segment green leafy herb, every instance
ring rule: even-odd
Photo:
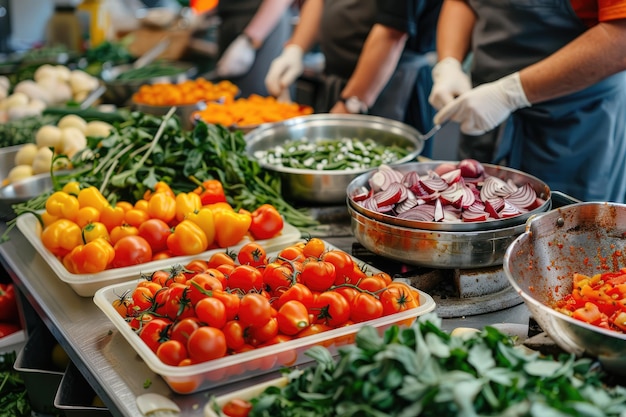
[[[602,381],[605,376],[597,365],[588,358],[577,359],[574,355],[564,354],[557,358],[545,357],[515,345],[514,340],[491,327],[486,327],[482,332],[463,336],[451,336],[440,329],[441,320],[431,313],[419,318],[411,327],[403,329],[393,326],[381,337],[375,328],[365,327],[356,335],[356,344],[340,349],[338,359],[334,360],[326,348],[317,345],[306,352],[316,363],[300,372],[289,374],[290,383],[283,388],[271,387],[252,401],[251,417],[384,416],[413,417],[477,416],[538,417],[587,416],[626,416],[626,388],[619,386],[606,386]]]
[[[23,380],[18,372],[14,370],[14,365],[16,358],[16,352],[12,351],[6,353],[0,354],[0,417],[19,417],[31,415],[31,409],[27,394],[25,385]]]

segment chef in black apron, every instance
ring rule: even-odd
[[[292,24],[292,14],[289,7],[293,0],[227,0],[218,2],[217,13],[221,22],[218,28],[218,41],[219,59],[216,65],[216,73],[218,77],[230,80],[239,88],[242,97],[246,97],[253,93],[267,97],[268,93],[265,87],[264,78],[273,59],[280,55],[284,44],[291,34]]]
[[[473,82],[480,85],[445,105],[435,117],[436,124],[451,120],[458,122],[464,133],[475,135],[489,131],[502,123],[504,127],[493,163],[501,162],[542,179],[553,189],[586,201],[602,201],[625,202],[626,195],[626,73],[619,63],[623,50],[615,51],[615,57],[603,50],[602,40],[624,39],[624,24],[610,22],[595,31],[584,24],[574,11],[569,0],[449,0],[445,0],[439,24],[441,29],[448,17],[457,31],[464,26],[457,13],[454,17],[447,13],[447,6],[465,6],[465,13],[471,13],[469,18],[471,34],[467,33],[473,55],[471,73]],[[557,81],[548,88],[534,90],[530,102],[523,87],[535,85],[545,72],[540,64],[560,62],[562,70]],[[451,43],[438,46],[439,57],[443,59],[458,52],[459,41],[447,38]],[[584,67],[586,56],[602,51],[593,57],[612,56],[610,62],[595,62]],[[577,71],[584,74],[579,81],[570,76]],[[587,38],[595,41],[586,44]]]
[[[309,0],[303,6],[300,24],[280,57],[274,61],[265,79],[269,93],[278,96],[303,73],[302,56],[317,40],[325,59],[323,86],[314,106],[317,113],[336,111],[341,106],[349,113],[366,113],[409,123],[423,133],[431,128],[434,110],[427,100],[432,84],[430,73],[434,59],[436,23],[442,0],[420,1],[416,0]],[[375,24],[385,25],[410,34],[400,56],[395,58],[395,67],[381,91],[369,102],[359,95],[344,95],[344,88],[353,75],[370,31]],[[432,147],[429,142],[422,153],[429,156]]]

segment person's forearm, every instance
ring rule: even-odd
[[[364,44],[363,49],[353,73],[341,94],[344,97],[357,96],[370,107],[371,107],[388,81],[395,69],[407,39],[408,34],[376,23],[372,28]]]
[[[309,50],[317,40],[324,4],[324,0],[308,0],[301,6],[299,22],[287,44],[294,44],[299,46],[305,51]]]
[[[243,31],[253,42],[256,46],[262,44],[269,34],[276,26],[276,25],[291,4],[293,0],[264,0],[252,19]]]
[[[626,69],[626,19],[622,20],[600,23],[585,32],[573,41],[550,56],[520,71],[520,78],[528,101],[532,104],[569,94],[583,89],[596,83],[609,76]]]
[[[470,49],[472,31],[476,18],[474,12],[468,4],[466,0],[444,0],[437,26],[437,39],[436,43],[438,58],[440,60],[444,58],[451,57],[463,62]]]

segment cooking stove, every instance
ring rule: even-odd
[[[449,318],[470,316],[498,311],[523,303],[522,299],[509,284],[502,266],[472,269],[439,269],[416,266],[389,259],[373,253],[357,242],[353,242],[351,251],[353,256],[374,267],[388,273],[395,279],[404,279],[414,287],[426,292],[433,297],[437,305],[435,312],[442,318]]]

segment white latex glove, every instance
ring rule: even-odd
[[[471,135],[479,135],[491,130],[503,122],[514,111],[521,108],[530,106],[521,84],[519,72],[517,72],[490,83],[483,84],[463,94],[442,108],[434,117],[434,123],[439,124],[451,120],[459,123],[462,132]]]
[[[216,71],[217,75],[223,78],[234,77],[238,77],[247,73],[251,68],[255,60],[256,52],[247,35],[240,35],[229,45],[216,65]]]
[[[448,57],[440,61],[434,66],[432,71],[433,85],[429,98],[429,102],[435,109],[439,110],[454,99],[472,88],[471,82],[469,76],[463,71],[461,63],[456,58]]]
[[[280,55],[272,61],[265,79],[265,84],[267,89],[270,94],[276,97],[280,96],[282,92],[292,84],[304,72],[303,57],[304,51],[298,45],[290,44],[285,47]]]

